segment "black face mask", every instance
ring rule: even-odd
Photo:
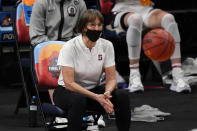
[[[92,30],[87,29],[86,35],[89,39],[90,40],[93,42],[96,42],[98,40],[102,33],[102,31]]]

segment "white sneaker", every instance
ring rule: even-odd
[[[139,72],[140,71],[133,71],[131,72],[130,73],[129,84],[128,88],[129,92],[144,91],[144,88],[141,81],[141,76]]]
[[[55,119],[56,124],[57,123],[67,123],[68,122],[67,118],[57,117]]]
[[[61,129],[62,128],[66,128],[67,126],[66,122],[67,124],[68,122],[67,118],[57,117],[56,116],[54,123],[57,123],[61,125],[55,125],[54,128]]]
[[[182,70],[180,69],[173,69],[172,71],[173,81],[171,85],[170,90],[174,91],[179,93],[182,92],[186,91],[191,92],[191,90],[190,86],[186,80],[184,78],[184,74]]]
[[[170,88],[171,90],[179,93],[184,91],[188,91],[191,92],[191,89],[189,85],[185,80],[181,79],[176,79],[178,80],[173,80],[173,81]]]
[[[91,125],[93,126],[88,126],[86,130],[83,131],[99,131],[99,129],[98,125]]]
[[[98,126],[101,128],[105,127],[105,121],[103,120],[103,116],[100,116],[100,117],[97,122]]]

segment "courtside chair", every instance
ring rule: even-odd
[[[43,123],[46,130],[49,130],[54,128],[55,126],[64,124],[65,125],[68,123],[54,123],[55,117],[61,117],[65,118],[67,115],[66,111],[64,111],[60,108],[52,104],[51,102],[41,98],[40,95],[43,92],[48,92],[48,89],[55,89],[58,85],[58,83],[57,83],[60,71],[60,67],[56,65],[58,64],[57,63],[59,52],[65,42],[59,41],[47,41],[49,42],[44,42],[37,45],[33,48],[32,67],[32,75],[36,92],[37,98],[38,98],[38,102],[37,104],[39,107],[42,118],[42,123]],[[89,116],[89,115],[93,116],[94,120],[93,125],[96,125],[99,118],[101,114],[98,113],[94,111],[87,111],[85,116]],[[88,124],[85,124],[84,128],[86,128]],[[86,123],[89,123],[89,121],[86,121]]]
[[[35,1],[36,0],[22,0],[22,2],[21,2],[16,5],[15,14],[14,31],[16,42],[16,43],[18,54],[20,61],[21,66],[21,70],[23,77],[24,89],[22,90],[20,95],[18,101],[15,111],[16,115],[18,112],[19,108],[23,107],[22,102],[23,104],[24,98],[25,95],[26,103],[26,107],[29,107],[29,103],[33,90],[32,92],[32,88],[30,88],[30,84],[26,84],[31,81],[32,81],[31,78],[30,62],[31,50],[31,46],[29,34],[29,26],[32,8]]]
[[[6,5],[5,7],[1,5],[0,6],[0,15],[1,19],[0,34],[1,41],[0,42],[1,43],[8,46],[12,46],[13,47],[14,55],[15,55],[17,64],[13,66],[17,66],[17,69],[19,66],[19,71],[14,72],[14,74],[19,72],[20,77],[23,89],[22,88],[23,92],[24,92],[28,91],[26,89],[26,84],[24,78],[23,71],[21,63],[20,53],[19,51],[18,44],[16,42],[16,38],[15,34],[16,30],[15,22],[16,24],[15,18],[15,16],[16,18],[14,9],[15,5],[14,6],[13,2],[7,1],[2,2],[2,0],[0,0],[0,4],[6,3]],[[21,106],[21,102],[18,102],[14,113],[18,113],[18,107]],[[28,97],[28,95],[25,93],[25,98],[29,98]],[[26,99],[25,104],[28,105],[28,103],[27,99]],[[13,4],[11,5],[7,4],[9,3]],[[23,94],[22,92],[21,90],[21,94]]]
[[[30,20],[31,14],[33,3],[32,4],[32,5],[27,6],[25,2],[28,0],[23,0],[22,2],[17,5],[16,14],[16,23],[17,35],[17,39],[18,43],[23,44],[30,44],[29,29]]]
[[[17,78],[17,82],[15,77],[11,77],[7,78],[8,71],[5,71],[8,67],[11,68],[10,73],[12,73],[11,71],[16,71],[11,69],[13,69],[13,65],[16,65],[16,62],[17,58],[15,57],[16,55],[15,41],[13,29],[14,13],[14,5],[11,3],[6,3],[6,1],[4,0],[5,1],[0,0],[0,60],[1,58],[0,70],[1,78],[4,78],[2,79],[1,80],[1,84],[3,83],[7,85],[14,85],[18,82],[19,82]],[[14,72],[14,73],[18,75],[19,74],[18,72]],[[18,66],[17,64],[17,68],[18,70]],[[8,59],[10,60],[7,60]]]
[[[58,78],[60,69],[58,65],[57,67],[57,61],[60,49],[62,48],[62,45],[66,42],[56,41],[47,41],[49,42],[44,42],[37,45],[33,48],[32,55],[33,56],[32,59],[32,76],[34,83],[34,85],[36,92],[38,103],[37,103],[40,108],[39,108],[41,113],[42,119],[42,123],[44,126],[45,130],[49,130],[53,125],[53,120],[50,120],[48,125],[46,124],[47,122],[46,117],[48,116],[53,118],[56,116],[60,117],[61,115],[63,118],[65,112],[54,105],[51,104],[51,102],[41,100],[40,95],[41,93],[49,91],[47,90],[56,88],[58,84],[57,83]]]

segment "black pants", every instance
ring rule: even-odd
[[[54,94],[54,103],[59,107],[68,112],[68,126],[67,131],[81,131],[82,123],[82,119],[84,115],[86,110],[89,110],[98,111],[101,113],[105,113],[104,109],[98,102],[83,95],[82,94],[70,91],[65,88],[61,86],[59,86],[55,89]],[[112,92],[112,98],[110,99],[114,106],[116,120],[116,124],[119,131],[129,131],[130,126],[131,114],[131,109],[129,95],[127,91],[123,89],[117,89]],[[103,94],[105,90],[104,87],[99,86],[91,90],[89,90],[98,94]]]

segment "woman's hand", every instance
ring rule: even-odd
[[[104,96],[108,99],[112,98],[111,93],[110,91],[105,91]]]
[[[110,100],[109,101],[109,97],[108,99],[104,94],[98,94],[97,98],[96,99],[101,105],[105,110],[107,113],[111,113],[114,112],[114,108],[113,110],[114,107]]]

